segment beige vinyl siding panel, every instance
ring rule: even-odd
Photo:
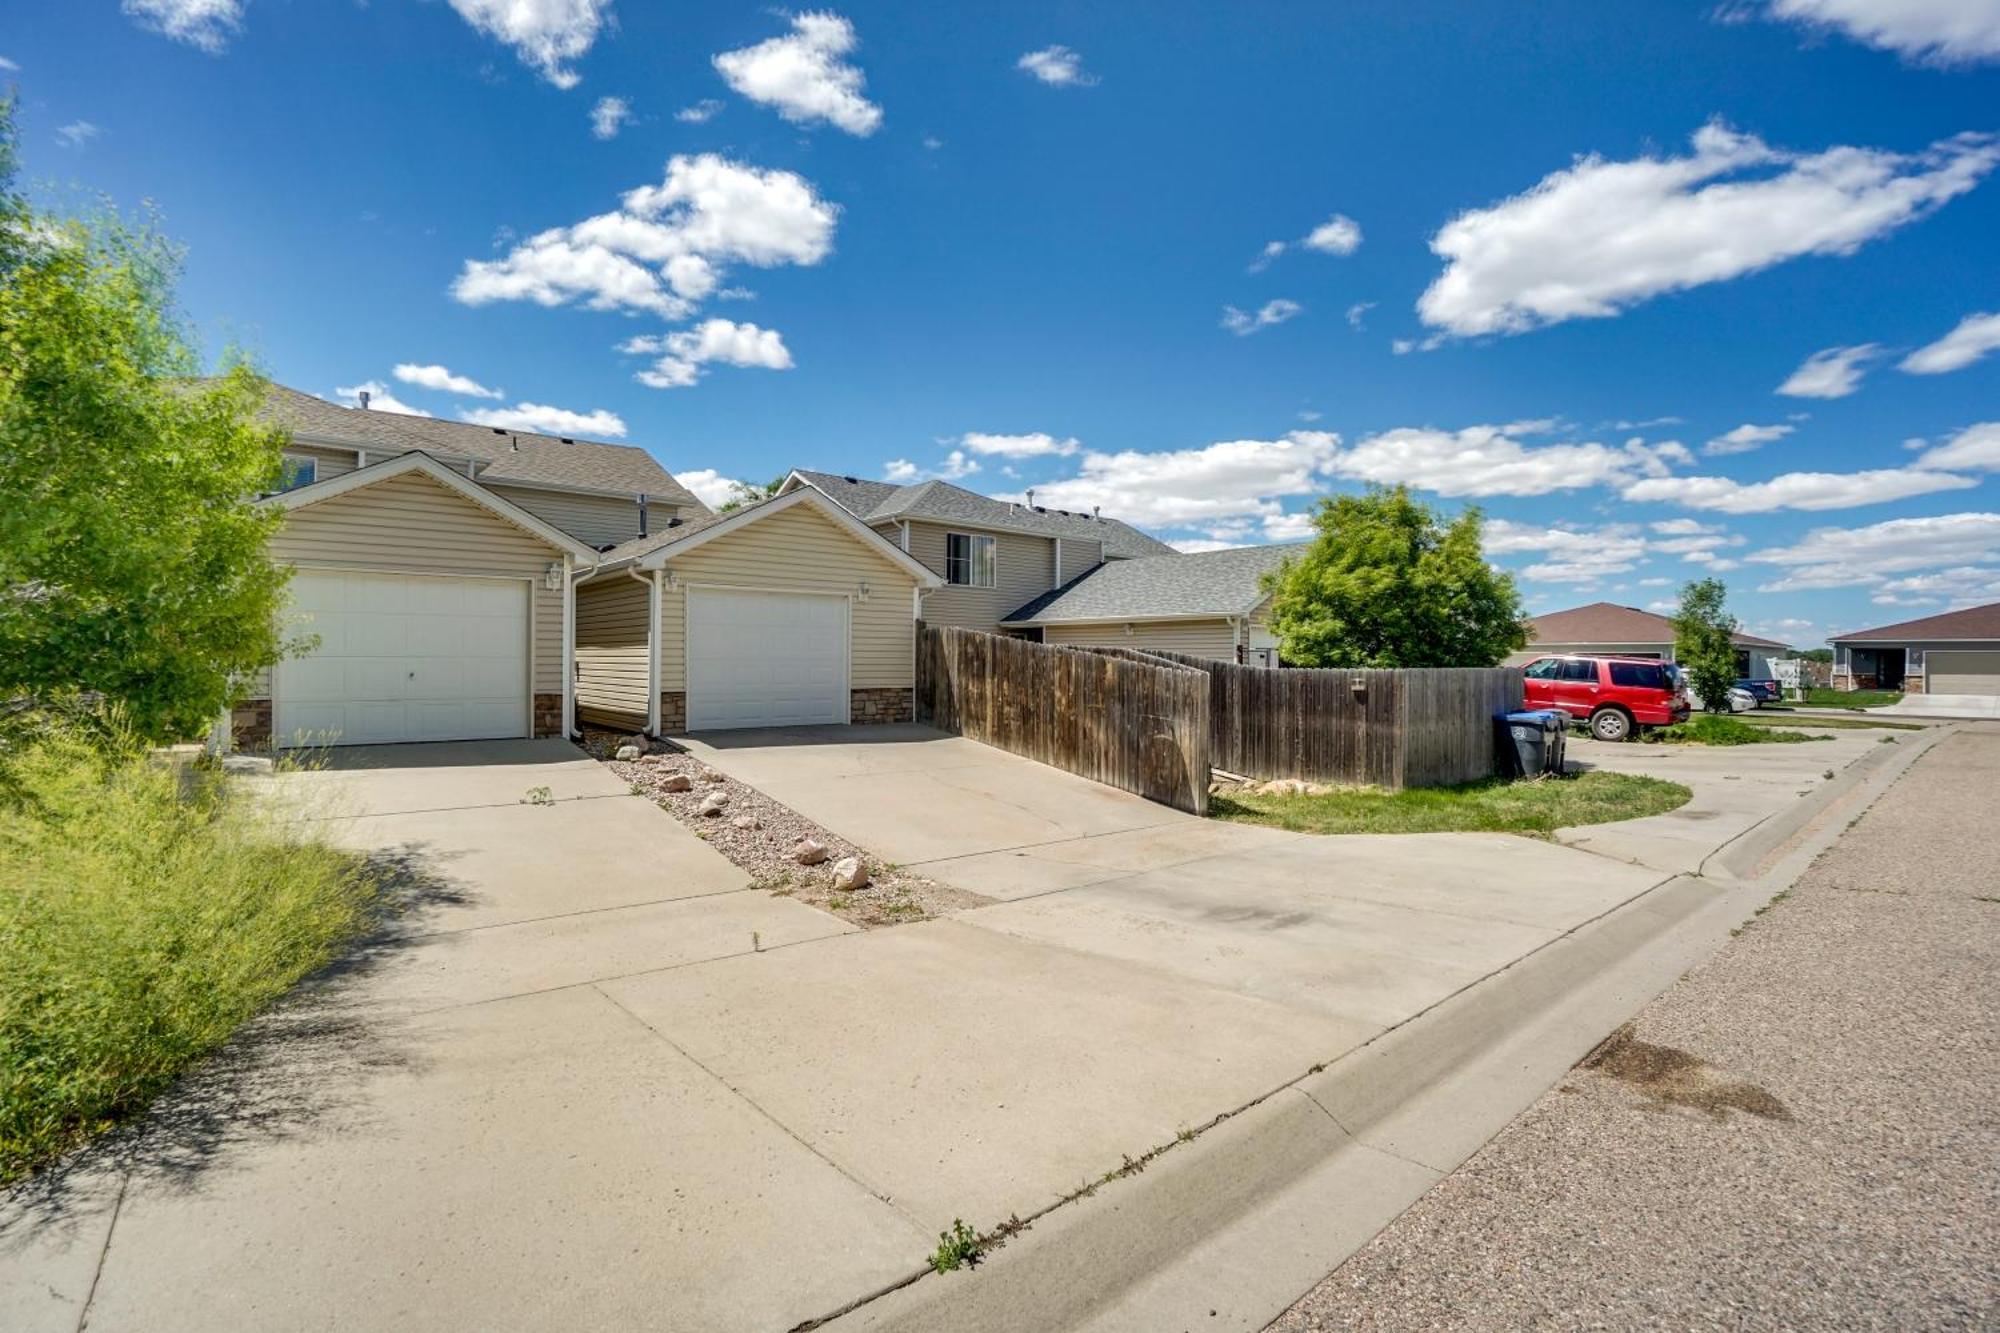
[[[575,619],[576,706],[583,721],[636,728],[643,727],[649,717],[648,670],[649,586],[621,574],[578,586]]]
[[[488,488],[550,524],[592,546],[613,545],[639,536],[638,506],[635,497],[589,495],[513,486],[503,482],[492,482]],[[675,507],[668,503],[649,504],[649,525],[655,532],[664,527],[675,514]]]
[[[1172,622],[1132,622],[1130,635],[1125,622],[1100,622],[1044,626],[1044,642],[1062,646],[1100,646],[1123,647],[1143,651],[1155,649],[1226,661],[1235,661],[1235,632],[1230,620],[1219,618]]]
[[[928,591],[923,597],[923,618],[927,624],[998,632],[999,620],[1054,586],[1054,538],[1010,533],[979,534],[976,530],[963,529],[971,535],[989,535],[995,538],[995,587],[987,588],[947,585]],[[911,521],[909,554],[941,577],[946,573],[946,535],[955,530],[946,525]]]
[[[362,569],[399,573],[521,578],[531,580],[532,689],[548,694],[562,690],[563,634],[562,591],[544,587],[543,571],[563,553],[538,537],[420,474],[406,473],[289,512],[269,545],[273,559],[302,567]]]
[[[287,444],[281,452],[288,457],[312,458],[315,463],[315,481],[325,481],[356,470],[357,461],[353,451],[298,444]]]
[[[850,688],[908,688],[914,685],[913,577],[884,554],[869,550],[855,536],[807,504],[798,504],[758,520],[669,560],[666,566],[682,586],[665,591],[661,608],[660,687],[663,691],[685,690],[685,610],[687,585],[796,593],[819,593],[853,597],[864,580],[871,590],[867,601],[852,601]]]
[[[1060,552],[1060,581],[1065,584],[1073,580],[1102,562],[1102,543],[1098,541],[1065,538],[1058,541]]]

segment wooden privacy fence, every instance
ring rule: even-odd
[[[1518,668],[1357,670],[1255,668],[1168,652],[1140,653],[1113,649],[1105,651],[1198,669],[1208,675],[1209,761],[1217,768],[1243,776],[1376,785],[1393,789],[1451,784],[1493,776],[1498,770],[1493,715],[1523,707],[1523,678]]]
[[[921,627],[917,641],[917,720],[1197,815],[1208,811],[1210,681],[1200,672],[1178,664],[1059,647],[959,628]]]

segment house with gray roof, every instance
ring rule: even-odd
[[[1270,601],[1263,582],[1303,549],[1302,543],[1234,548],[1202,553],[1158,555],[1106,562],[1015,609],[1001,619],[1005,629],[1036,634],[1045,642],[1073,646],[1112,646],[1163,650],[1253,665],[1278,666],[1278,642],[1265,623]]]

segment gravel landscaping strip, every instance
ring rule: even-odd
[[[1948,737],[1922,759],[1776,903],[1595,1052],[1565,1080],[1273,1324],[1282,1333],[1338,1329],[1963,1329],[2000,1327],[2000,1191],[2000,865],[1991,833],[2000,817],[2000,727]]]
[[[623,779],[695,831],[696,835],[753,877],[754,886],[803,901],[865,928],[909,923],[991,903],[993,899],[900,870],[841,838],[748,785],[724,775],[665,741],[652,742],[636,760],[615,759],[620,746],[645,743],[622,733],[585,728],[585,749]],[[852,856],[869,872],[866,885],[846,892],[835,885],[836,866]],[[825,849],[825,857],[812,864],[801,864],[795,852],[808,839]],[[707,816],[700,809],[720,793],[720,813]],[[687,779],[687,790],[668,790],[677,776]]]

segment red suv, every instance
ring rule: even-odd
[[[1593,736],[1604,741],[1624,741],[1640,727],[1666,725],[1686,720],[1691,708],[1680,689],[1675,672],[1656,659],[1582,656],[1550,656],[1531,662],[1524,669],[1526,707],[1560,709],[1589,724]]]

